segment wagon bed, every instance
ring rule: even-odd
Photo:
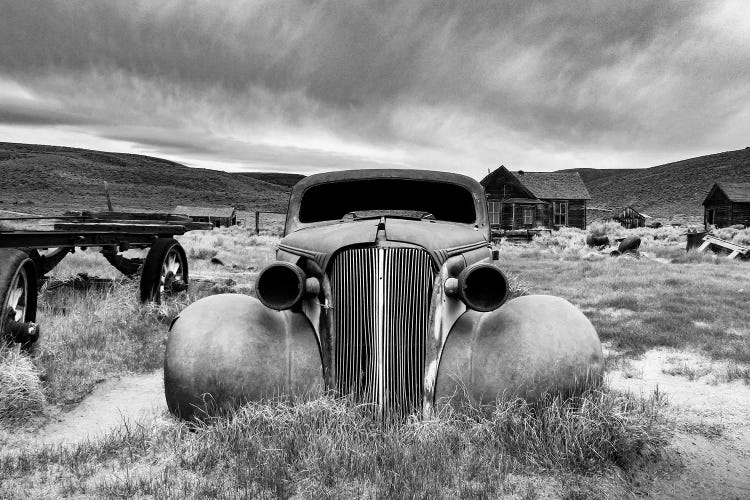
[[[110,264],[127,276],[140,275],[140,297],[142,301],[161,302],[166,296],[186,290],[188,285],[188,265],[185,251],[173,237],[194,230],[211,230],[212,224],[195,222],[190,217],[181,214],[126,212],[68,212],[62,216],[37,216],[0,218],[0,221],[24,221],[49,222],[52,228],[31,230],[0,230],[0,343],[10,340],[29,346],[37,339],[38,329],[35,322],[37,281],[77,248],[97,247]],[[146,259],[126,257],[120,254],[131,249],[143,249],[149,248]],[[41,254],[40,250],[52,250]]]

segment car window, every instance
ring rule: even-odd
[[[327,183],[312,186],[303,193],[298,214],[300,222],[309,223],[342,219],[385,215],[395,217],[432,219],[471,224],[476,222],[475,203],[471,192],[463,186],[442,182],[405,179],[362,179],[358,180]]]

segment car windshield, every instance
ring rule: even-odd
[[[312,186],[305,191],[302,197],[299,210],[299,220],[303,223],[310,223],[348,218],[358,218],[378,216],[387,216],[407,218],[421,218],[471,224],[476,222],[475,204],[471,192],[463,186],[443,182],[407,179],[366,179],[327,183]]]

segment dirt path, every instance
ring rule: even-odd
[[[750,499],[750,387],[741,381],[717,382],[714,372],[691,381],[685,375],[669,375],[676,363],[705,363],[705,359],[695,355],[662,349],[647,352],[640,360],[630,361],[625,369],[611,371],[606,375],[612,388],[649,396],[657,389],[667,397],[677,428],[673,441],[667,448],[664,460],[656,464],[657,469],[643,471],[641,495],[654,498],[691,499]],[[25,441],[37,444],[71,444],[101,435],[118,427],[124,422],[163,414],[166,409],[164,398],[162,371],[124,377],[103,382],[84,401],[71,411],[63,412]]]
[[[97,386],[94,391],[73,410],[60,413],[54,420],[43,427],[35,434],[36,444],[70,444],[103,434],[116,428],[125,421],[132,421],[142,417],[159,414],[166,410],[163,388],[163,372],[159,370],[148,374],[136,375],[109,380]]]
[[[716,376],[721,374],[720,366],[693,381],[686,376],[667,374],[677,366],[695,370],[713,362],[697,355],[664,349],[648,351],[640,360],[632,361],[627,370],[614,370],[608,373],[610,387],[648,396],[657,390],[666,395],[674,413],[677,429],[675,436],[667,451],[667,463],[661,465],[661,471],[649,471],[653,481],[645,493],[656,498],[693,499],[750,499],[750,387],[741,381],[719,382]]]

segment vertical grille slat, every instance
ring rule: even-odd
[[[331,272],[335,334],[333,349],[334,382],[336,390],[343,395],[351,395],[359,402],[375,404],[385,414],[406,414],[421,410],[422,398],[422,379],[424,371],[424,350],[428,327],[429,305],[433,277],[430,256],[419,248],[362,248],[341,251],[334,259]]]

